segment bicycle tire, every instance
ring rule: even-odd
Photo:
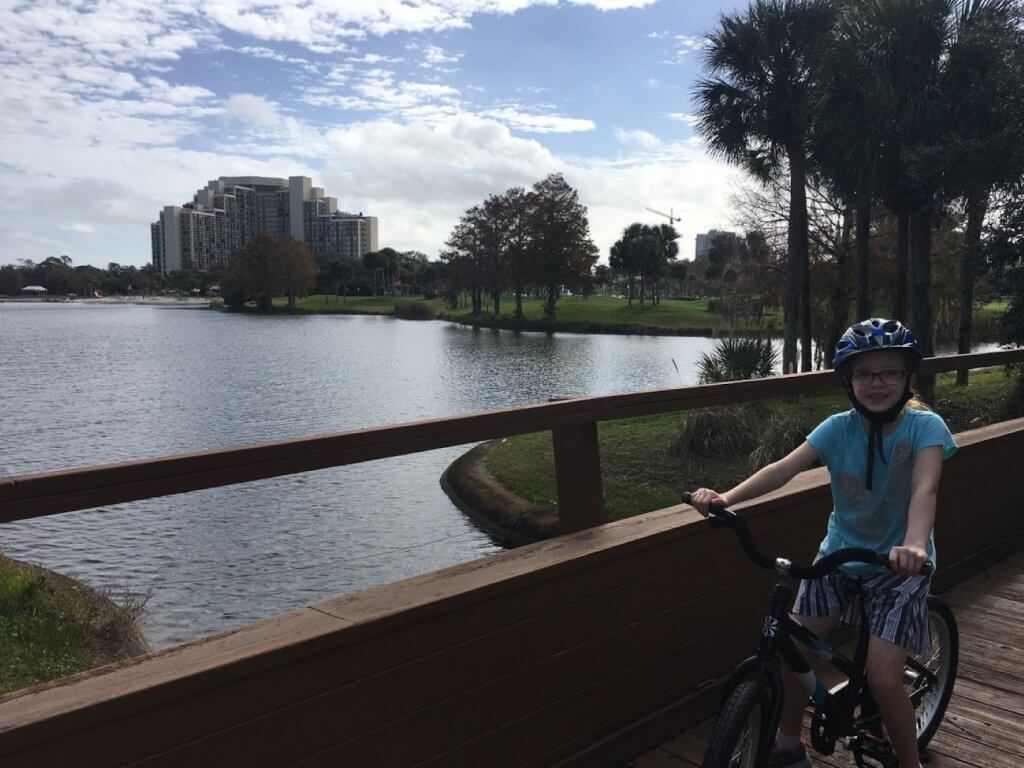
[[[954,687],[958,668],[959,650],[958,630],[954,614],[947,604],[935,596],[928,596],[929,622],[932,635],[933,647],[929,653],[914,658],[939,676],[938,689],[921,701],[915,709],[919,752],[926,748],[942,722]],[[915,673],[908,666],[905,679]]]
[[[755,768],[762,765],[767,755],[767,737],[765,733],[771,722],[771,688],[765,683],[751,678],[738,684],[729,695],[716,720],[702,764],[702,768]]]

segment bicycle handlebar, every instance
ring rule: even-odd
[[[789,574],[799,579],[818,579],[847,563],[858,562],[890,568],[889,556],[864,548],[844,548],[822,557],[810,566],[791,564],[788,569]],[[778,558],[765,553],[757,544],[745,519],[723,506],[710,504],[710,524],[715,527],[730,527],[735,531],[745,552],[755,563],[768,570],[775,570]],[[930,575],[934,569],[932,563],[927,562],[921,568],[920,575]],[[693,501],[690,493],[683,493],[683,502],[689,504]]]

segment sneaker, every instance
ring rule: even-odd
[[[801,742],[800,746],[796,749],[787,751],[777,750],[773,750],[768,763],[768,768],[813,768],[813,764],[808,757],[805,745]]]

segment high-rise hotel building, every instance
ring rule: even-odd
[[[293,176],[288,179],[264,177],[220,177],[196,193],[192,202],[179,206],[165,206],[151,227],[153,266],[163,274],[183,270],[205,272],[216,266],[226,264],[230,257],[259,235],[291,236],[305,243],[319,264],[343,258],[357,258],[370,251],[378,250],[378,218],[337,211],[337,198],[325,197],[323,188],[313,187],[309,177]]]

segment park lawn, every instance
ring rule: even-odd
[[[12,561],[0,555],[0,695],[32,685],[96,667],[123,656],[127,636],[134,631],[134,620],[142,605],[121,609],[74,581]]]
[[[587,299],[578,296],[564,297],[557,304],[555,321],[549,323],[543,320],[543,300],[533,298],[523,298],[524,320],[528,323],[541,324],[554,330],[585,330],[634,329],[638,327],[705,334],[729,329],[727,319],[708,311],[708,299],[681,300],[664,298],[658,306],[647,301],[642,308],[637,299],[630,305],[627,299],[594,294]],[[490,299],[485,299],[483,317],[474,320],[468,307],[451,310],[442,298],[426,300],[421,296],[396,297],[388,296],[359,296],[341,297],[318,294],[297,299],[296,310],[301,313],[330,314],[393,314],[395,303],[421,303],[426,305],[436,317],[461,322],[475,321],[485,325],[516,327],[514,295],[502,296],[500,317],[496,318],[490,313]],[[998,334],[999,321],[1007,306],[1007,302],[992,302],[981,307],[975,314],[975,338],[995,338]],[[777,329],[781,327],[781,309],[766,310],[765,321]],[[275,311],[284,311],[288,303],[284,296],[274,299]]]
[[[427,304],[436,315],[445,309],[445,303],[442,299],[426,300],[420,297],[364,296],[341,297],[330,295],[316,294],[297,299],[296,310],[301,313],[326,314],[367,314],[390,315],[394,313],[394,306],[396,302],[408,301]],[[287,297],[276,297],[274,301],[274,308],[279,311],[287,309]]]
[[[610,520],[617,520],[679,503],[680,493],[700,486],[727,490],[749,474],[749,455],[716,457],[688,456],[684,459],[671,455],[669,448],[686,414],[660,414],[639,418],[599,423],[598,430],[606,506]],[[536,504],[555,505],[556,493],[550,431],[512,437],[503,441],[486,459],[485,466],[505,487]],[[954,374],[939,375],[936,388],[936,409],[955,433],[1008,418],[1007,405],[1015,382],[1000,371],[973,373],[968,388],[956,388]],[[838,390],[800,398],[794,405],[775,400],[744,406],[754,434],[763,434],[768,419],[786,414],[803,427],[805,434],[828,415],[850,409],[846,395]]]
[[[552,328],[591,325],[661,328],[709,332],[723,322],[719,316],[707,311],[707,299],[685,300],[664,299],[658,306],[647,302],[642,308],[636,299],[630,307],[628,300],[609,296],[591,296],[588,300],[581,297],[565,297],[559,300]],[[395,303],[425,303],[437,317],[460,322],[469,322],[473,318],[468,306],[451,310],[443,299],[425,299],[420,296],[398,297],[372,296],[340,297],[318,294],[304,297],[296,301],[296,311],[303,313],[332,314],[393,314]],[[490,301],[485,302],[482,322],[514,323],[515,298],[511,295],[502,297],[500,317],[496,319],[490,312]],[[543,321],[543,300],[524,297],[523,304],[524,321],[536,323]],[[274,299],[275,310],[284,311],[288,301],[283,297]]]

